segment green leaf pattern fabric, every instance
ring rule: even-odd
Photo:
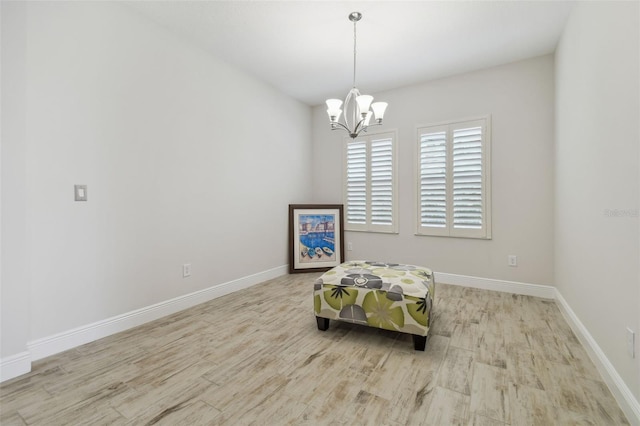
[[[435,290],[435,281],[431,270],[422,266],[395,264],[373,261],[349,261],[335,267],[318,278],[314,284],[314,309],[316,316],[363,324],[378,328],[420,335],[427,335],[430,326],[429,321]]]
[[[367,321],[370,326],[395,331],[401,329],[404,325],[404,314],[400,306],[393,306],[395,302],[387,297],[387,292],[379,291],[370,291],[365,295],[362,307],[367,317]]]
[[[349,288],[345,286],[340,286],[328,285],[323,288],[327,289],[323,292],[324,299],[330,307],[338,311],[342,310],[344,306],[355,304],[358,295],[358,291],[353,288]]]

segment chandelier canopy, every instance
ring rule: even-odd
[[[341,129],[347,131],[351,138],[356,138],[361,132],[366,131],[368,127],[382,124],[384,114],[387,107],[387,102],[378,102],[372,103],[373,97],[369,95],[362,95],[356,87],[356,23],[362,18],[362,14],[358,12],[352,12],[349,16],[349,20],[353,23],[354,31],[353,68],[353,84],[352,88],[347,95],[344,102],[344,111],[343,120],[340,122],[340,117],[343,111],[343,101],[339,99],[330,99],[326,100],[327,110],[332,130]],[[375,121],[371,123],[373,117]]]

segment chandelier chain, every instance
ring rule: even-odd
[[[351,87],[355,88],[356,86],[356,39],[357,41],[356,34],[356,27],[357,21],[355,20],[353,21],[354,27],[354,45],[353,60],[354,64],[353,69],[353,86]]]

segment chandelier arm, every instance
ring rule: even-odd
[[[382,124],[383,123],[374,122],[376,123],[365,125],[364,125],[356,132],[356,136],[360,134],[361,132],[365,132],[366,133],[369,127],[378,126]]]
[[[358,137],[362,132],[366,132],[369,126],[363,126],[363,127],[356,131],[350,136],[354,139]]]
[[[331,130],[335,130],[342,129],[346,131],[352,139],[355,139],[362,131],[366,129],[366,127],[361,127],[363,128],[358,129],[358,126],[362,123],[358,123],[358,125],[353,131],[343,124],[339,122],[332,122],[331,125]]]
[[[343,129],[349,133],[351,133],[351,130],[341,122],[331,122],[331,129],[334,130],[338,130],[336,129],[341,128]]]
[[[383,123],[376,122],[366,125],[364,123],[364,119],[358,122],[353,130],[349,129],[347,126],[340,122],[331,122],[331,130],[336,130],[340,128],[346,131],[353,138],[357,137],[361,132],[366,132],[369,127],[378,126]]]
[[[354,129],[354,133],[358,135],[361,131],[367,127],[364,123],[364,119],[362,119],[355,125]]]

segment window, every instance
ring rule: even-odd
[[[397,209],[395,133],[381,133],[361,136],[355,139],[348,139],[344,149],[343,196],[345,208],[345,230],[396,233],[397,227],[396,213]]]
[[[454,122],[418,128],[417,141],[418,152],[417,207],[417,234],[443,236],[491,239],[490,154],[490,116],[481,119]]]

